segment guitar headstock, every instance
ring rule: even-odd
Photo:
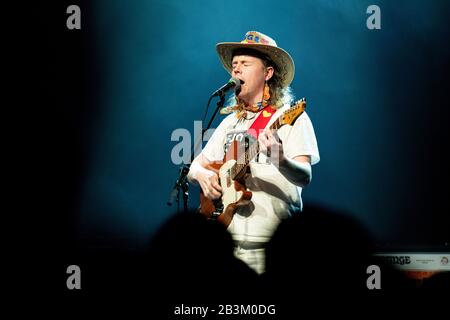
[[[306,107],[306,102],[305,98],[303,98],[299,100],[281,115],[280,120],[280,125],[289,124],[287,125],[292,125],[297,119],[304,111]]]

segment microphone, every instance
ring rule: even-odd
[[[240,89],[240,87],[244,82],[236,78],[231,78],[227,83],[217,90],[210,96],[212,97],[219,96],[230,90],[231,88],[236,87],[235,91],[241,90]]]

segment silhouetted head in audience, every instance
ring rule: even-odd
[[[233,253],[234,245],[232,238],[223,225],[215,221],[209,220],[194,211],[183,214],[177,214],[168,219],[161,227],[152,239],[147,256],[150,273],[150,286],[156,286],[163,292],[170,296],[185,297],[191,297],[198,296],[214,298],[215,295],[225,294],[231,283],[239,282],[243,289],[247,283],[253,283],[256,278],[256,274],[242,262],[235,258]]]
[[[311,292],[334,293],[361,289],[367,290],[366,283],[367,275],[366,270],[370,262],[370,257],[373,251],[371,240],[364,228],[347,214],[342,213],[318,207],[305,207],[304,211],[282,222],[277,229],[267,247],[266,279],[275,292]]]

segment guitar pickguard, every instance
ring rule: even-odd
[[[237,202],[243,196],[243,191],[236,190],[234,180],[231,179],[231,175],[230,171],[233,166],[236,162],[236,160],[229,160],[220,168],[219,172],[219,176],[220,182],[222,189],[222,203],[224,208],[227,208],[231,204]]]

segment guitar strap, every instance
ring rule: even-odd
[[[259,135],[264,129],[274,114],[275,114],[276,110],[270,106],[266,106],[260,113],[259,115],[255,120],[247,131],[247,133],[257,139]]]

